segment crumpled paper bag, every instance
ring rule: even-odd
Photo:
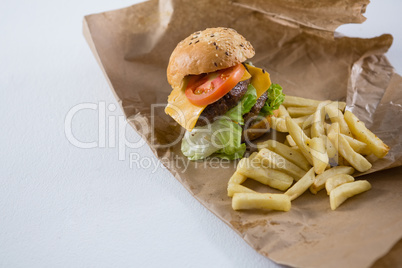
[[[259,252],[278,263],[300,267],[365,267],[372,265],[380,267],[389,263],[402,263],[397,253],[401,251],[402,226],[402,182],[400,176],[402,168],[389,168],[402,166],[402,77],[395,73],[384,54],[392,43],[392,36],[388,35],[367,39],[345,37],[333,32],[337,27],[345,23],[364,21],[363,14],[369,0],[301,1],[246,0],[222,1],[162,0],[145,2],[127,8],[86,16],[84,20],[84,34],[129,122],[148,144],[158,158],[196,199],[231,227],[248,243]],[[177,123],[163,112],[171,89],[166,79],[166,70],[169,57],[177,43],[195,31],[218,26],[234,28],[251,42],[257,52],[252,62],[270,72],[273,82],[281,84],[286,94],[320,99],[345,100],[349,108],[392,148],[387,157],[375,162],[372,169],[363,178],[369,180],[373,187],[371,191],[353,198],[335,211],[330,210],[328,197],[322,190],[317,196],[306,193],[294,201],[290,212],[233,211],[226,190],[228,180],[235,170],[236,161],[205,161],[187,162],[180,150],[180,139],[185,132]],[[274,191],[256,183],[247,182],[250,187],[263,192]],[[277,135],[272,131],[262,139]]]

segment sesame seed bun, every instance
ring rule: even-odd
[[[245,61],[254,56],[255,52],[251,44],[241,35],[231,28],[208,28],[203,31],[199,31],[194,33],[179,43],[172,53],[167,70],[167,76],[169,84],[174,88],[179,87],[184,77],[188,75],[195,75],[212,72],[234,66]]]

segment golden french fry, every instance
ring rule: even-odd
[[[346,102],[338,101],[336,101],[338,109],[342,111],[343,113],[346,107]]]
[[[340,134],[347,140],[349,144],[355,152],[356,152],[363,155],[368,155],[371,153],[369,148],[368,148],[367,144],[351,137],[343,134]]]
[[[313,163],[314,170],[316,174],[322,174],[325,170],[329,162],[329,160],[327,152],[325,147],[324,140],[320,137],[315,137],[308,141],[307,142],[308,147],[309,146],[310,150],[309,150],[311,154]]]
[[[307,115],[305,116],[294,118],[293,119],[295,122],[296,123],[302,128],[303,128],[303,124],[313,115]]]
[[[336,122],[330,125],[329,126],[327,130],[327,137],[334,136],[334,137],[338,135],[339,135],[340,131],[339,123]],[[336,150],[338,151],[339,145],[338,139],[335,139],[333,142],[331,139],[331,142]]]
[[[291,187],[284,194],[289,196],[291,201],[292,201],[298,197],[302,194],[312,185],[315,178],[314,169],[315,168],[311,168],[304,176]]]
[[[310,188],[310,191],[314,194],[315,194],[319,191],[325,187],[326,182],[329,178],[339,174],[349,174],[349,175],[353,174],[355,170],[351,167],[345,166],[338,166],[330,168],[321,174],[316,176],[313,184]]]
[[[229,183],[228,186],[227,190],[228,192],[228,196],[231,197],[236,193],[257,193],[251,189],[248,188],[239,184]]]
[[[293,182],[293,178],[289,175],[280,171],[272,169],[261,167],[261,165],[258,161],[254,161],[244,158],[239,161],[237,168],[237,172],[247,177],[269,186],[276,189],[281,190],[285,190],[289,188]]]
[[[274,140],[268,140],[257,145],[259,149],[266,148],[277,153],[278,154],[282,156],[294,164],[295,164],[301,168],[305,171],[308,171],[311,167],[310,165],[303,155],[298,151],[293,149],[286,145],[281,143]]]
[[[265,209],[270,210],[289,211],[291,207],[291,202],[289,196],[283,194],[255,193],[234,193],[232,201],[232,207],[234,210],[253,209]]]
[[[287,107],[287,110],[290,116],[293,117],[299,117],[313,114],[315,112],[316,108],[316,107],[309,106],[307,107]]]
[[[331,191],[340,185],[341,185],[345,183],[352,182],[354,181],[354,177],[350,175],[346,174],[339,174],[332,177],[331,177],[326,181],[325,186],[328,195],[329,195]]]
[[[313,124],[314,114],[310,114],[312,115],[309,115],[307,119],[305,120],[301,126],[302,129],[306,129],[311,128],[312,124]],[[297,119],[292,119],[294,120],[298,119],[296,118]]]
[[[364,180],[358,180],[360,181],[356,181],[343,184],[337,187],[330,192],[330,205],[332,210],[334,210],[338,207],[345,201],[349,198],[353,196],[369,190],[370,188],[371,190],[371,185],[368,181]]]
[[[302,153],[310,164],[313,165],[312,157],[311,156],[309,151],[309,147],[304,143],[308,142],[310,140],[305,134],[302,130],[290,117],[286,117],[286,124],[290,135],[293,139],[297,146],[298,146]]]
[[[320,137],[324,139],[324,143],[326,148],[328,157],[331,159],[337,159],[338,155],[337,149],[335,147],[332,143],[328,138],[327,136]]]
[[[311,128],[311,137],[318,137],[325,134],[324,125],[325,118],[325,114],[324,110],[326,106],[327,105],[331,102],[329,101],[326,101],[322,102],[318,105],[314,114],[313,115],[313,122]]]
[[[228,183],[229,184],[242,184],[245,180],[246,182],[247,177],[241,174],[236,171],[235,172],[231,177]]]
[[[289,114],[286,108],[284,107],[286,106],[280,105],[278,110],[279,114],[278,112],[278,117],[285,118],[283,117],[289,116]]]
[[[288,132],[287,130],[286,123],[284,119],[285,118],[283,118],[272,116],[271,119],[271,128],[274,129],[279,132]]]
[[[326,129],[327,135],[327,145],[332,146],[330,147],[331,153],[330,162],[333,166],[337,166],[337,165],[341,166],[345,166],[343,157],[339,155],[338,151],[339,147],[339,146],[337,138],[335,141],[331,141],[328,137],[332,135],[336,135],[338,134],[335,134],[340,132],[339,123],[335,122],[335,123],[328,125]]]
[[[345,111],[344,117],[353,135],[359,140],[367,144],[372,153],[379,158],[383,157],[389,152],[389,147],[385,144],[372,132],[366,128],[364,123],[357,118],[353,113],[349,111]]]
[[[282,171],[292,176],[295,180],[299,180],[302,176],[303,177],[306,172],[307,171],[305,171],[282,156],[268,149],[264,148],[259,151],[259,152],[256,158],[260,158],[259,159],[263,167],[266,167]]]
[[[331,103],[325,107],[325,111],[328,115],[332,123],[338,123],[340,127],[340,132],[351,137],[352,135],[350,130],[344,118],[343,114],[339,109],[339,103],[337,102],[333,102]]]
[[[294,140],[291,136],[292,135],[287,135],[286,138],[287,143],[288,141],[289,146],[293,147],[296,146],[297,146]]]
[[[299,107],[302,106],[308,106],[317,107],[320,102],[320,101],[310,99],[299,97],[292,96],[286,95],[285,98],[284,102],[281,104],[284,105],[286,107],[295,106]]]
[[[338,145],[338,151],[341,156],[347,161],[357,170],[361,172],[363,172],[369,170],[372,166],[370,162],[365,158],[361,155],[355,152],[344,137],[340,135],[339,130],[339,128],[336,132],[331,130],[332,125],[336,125],[338,123],[335,123],[331,125],[330,130],[328,136],[332,143]]]

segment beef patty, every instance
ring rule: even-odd
[[[250,79],[244,81],[240,81],[236,86],[221,98],[215,102],[209,105],[204,109],[196,123],[195,126],[203,126],[213,122],[219,116],[223,115],[227,112],[232,108],[235,107],[245,94],[247,91],[247,87],[250,82]]]
[[[247,121],[252,120],[260,113],[260,111],[264,105],[268,97],[267,92],[264,92],[257,100],[255,105],[251,108],[251,110],[243,116],[243,118],[246,126],[247,125],[251,125],[250,122]]]

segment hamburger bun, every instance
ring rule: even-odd
[[[241,35],[234,30],[229,28],[209,28],[194,33],[179,43],[172,53],[169,62],[167,70],[167,78],[170,85],[174,88],[180,87],[184,77],[188,75],[196,75],[213,72],[231,67],[243,62],[254,56],[255,52],[251,44]]]

